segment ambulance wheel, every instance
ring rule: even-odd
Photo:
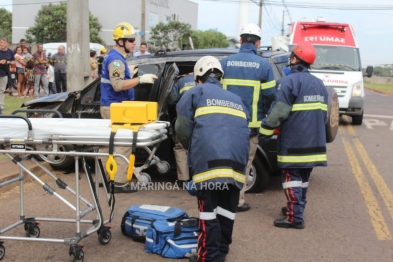
[[[34,238],[38,238],[40,235],[40,227],[39,229],[38,225],[28,225],[26,232],[25,230],[26,236],[27,237]]]
[[[270,174],[266,169],[263,164],[261,158],[256,155],[250,169],[250,172],[247,180],[246,193],[257,193],[262,191],[267,188],[270,178]]]
[[[2,243],[1,245],[0,243],[0,260],[2,260],[5,255],[5,248]]]
[[[140,174],[141,178],[141,182],[140,180],[139,183],[144,184],[146,184],[152,181],[150,175],[146,173],[142,172]]]
[[[352,125],[360,125],[362,124],[363,116],[363,111],[361,115],[353,115],[352,118]]]
[[[162,167],[161,169],[159,164],[158,166],[157,164],[157,170],[160,174],[164,174],[168,173],[168,172],[170,169],[170,164],[168,162],[164,161],[160,161],[160,163]]]
[[[106,227],[105,227],[101,230],[100,231],[98,235],[98,240],[100,244],[105,245],[109,243],[111,239],[112,236],[111,233],[110,229]]]
[[[327,87],[328,95],[328,104],[327,121],[325,125],[326,135],[326,142],[329,143],[334,141],[338,131],[340,113],[339,115],[339,105],[338,96],[334,88]]]

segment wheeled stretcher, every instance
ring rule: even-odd
[[[154,164],[158,165],[162,162],[154,155],[161,141],[166,139],[169,122],[160,122],[140,123],[136,126],[132,124],[125,113],[125,123],[117,122],[113,123],[114,117],[110,120],[100,119],[26,118],[20,116],[0,115],[0,151],[20,167],[20,176],[0,183],[0,188],[12,183],[20,182],[20,220],[4,228],[0,228],[0,260],[4,257],[5,249],[3,240],[18,240],[63,243],[70,246],[69,253],[72,261],[83,261],[84,255],[82,246],[78,244],[81,240],[94,232],[98,232],[98,239],[101,244],[108,244],[111,239],[110,227],[105,225],[113,219],[114,195],[110,193],[110,186],[116,171],[116,162],[102,163],[100,159],[107,156],[113,161],[114,157],[123,157],[129,164],[129,176],[135,175],[140,183],[150,182],[150,176],[141,174],[142,170]],[[41,185],[46,193],[56,197],[75,212],[75,218],[26,217],[24,210],[24,180],[26,174],[32,178]],[[75,190],[68,185],[42,164],[34,158],[39,155],[51,156],[56,155],[68,155],[75,157]],[[76,223],[76,234],[64,239],[58,238],[39,238],[40,230],[38,221]],[[131,147],[145,149],[150,155],[141,167],[133,167],[134,158],[117,154],[113,150],[114,146]],[[23,162],[29,158],[39,167],[54,180],[57,187],[45,182],[27,168]],[[108,218],[104,220],[98,195],[99,181],[103,182],[105,192],[111,211]],[[93,201],[89,201],[86,197],[82,196],[79,183],[80,176],[80,161],[86,176]],[[4,233],[23,224],[27,236],[5,236]],[[86,163],[85,157],[94,158],[96,172],[94,180],[89,167]],[[66,190],[75,196],[75,201],[69,201],[61,194],[61,190]],[[72,145],[75,150],[67,152],[58,151],[59,145]],[[81,223],[88,223],[93,225],[85,231],[81,231]],[[96,219],[84,219],[85,215],[95,211]],[[99,149],[109,147],[109,153],[102,153]],[[109,185],[104,169],[104,164],[109,175]],[[1,217],[7,212],[2,212]]]

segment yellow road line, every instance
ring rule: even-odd
[[[361,157],[363,162],[372,178],[378,189],[392,218],[393,218],[393,195],[382,176],[379,173],[377,169],[373,163],[365,149],[358,138],[354,138],[354,142],[357,149]],[[355,134],[355,133],[352,126],[348,127],[349,132]]]
[[[357,160],[350,144],[346,138],[342,137],[343,144],[346,152],[354,174],[357,181],[362,194],[369,214],[375,231],[377,236],[378,240],[391,240],[392,237],[381,212],[377,201],[367,180]]]

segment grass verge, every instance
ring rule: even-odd
[[[30,100],[32,98],[18,98],[17,93],[13,93],[13,96],[9,96],[8,92],[7,94],[3,94],[5,95],[4,104],[6,111],[3,111],[2,114],[10,114],[14,111],[18,109],[21,109],[21,105],[26,101]],[[0,160],[10,159],[8,157],[2,154],[0,154]],[[25,113],[19,113],[23,116],[24,115],[25,117]]]
[[[366,88],[380,93],[393,95],[393,84],[384,84],[376,83],[366,82],[365,80],[364,85]]]

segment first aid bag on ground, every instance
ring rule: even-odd
[[[198,222],[197,218],[189,218],[187,219],[180,219],[176,221],[169,221],[161,220],[153,222],[152,226],[147,231],[145,245],[146,252],[151,253],[158,254],[166,258],[174,258],[172,259],[188,257],[197,252],[198,244],[197,242],[199,233],[198,228]]]
[[[125,213],[122,220],[121,225],[121,230],[123,234],[130,237],[134,240],[144,241],[148,229],[152,224],[153,222],[161,220],[168,221],[175,221],[181,219],[188,218],[188,216],[184,210],[175,207],[143,204],[144,205],[134,205],[129,208]]]

